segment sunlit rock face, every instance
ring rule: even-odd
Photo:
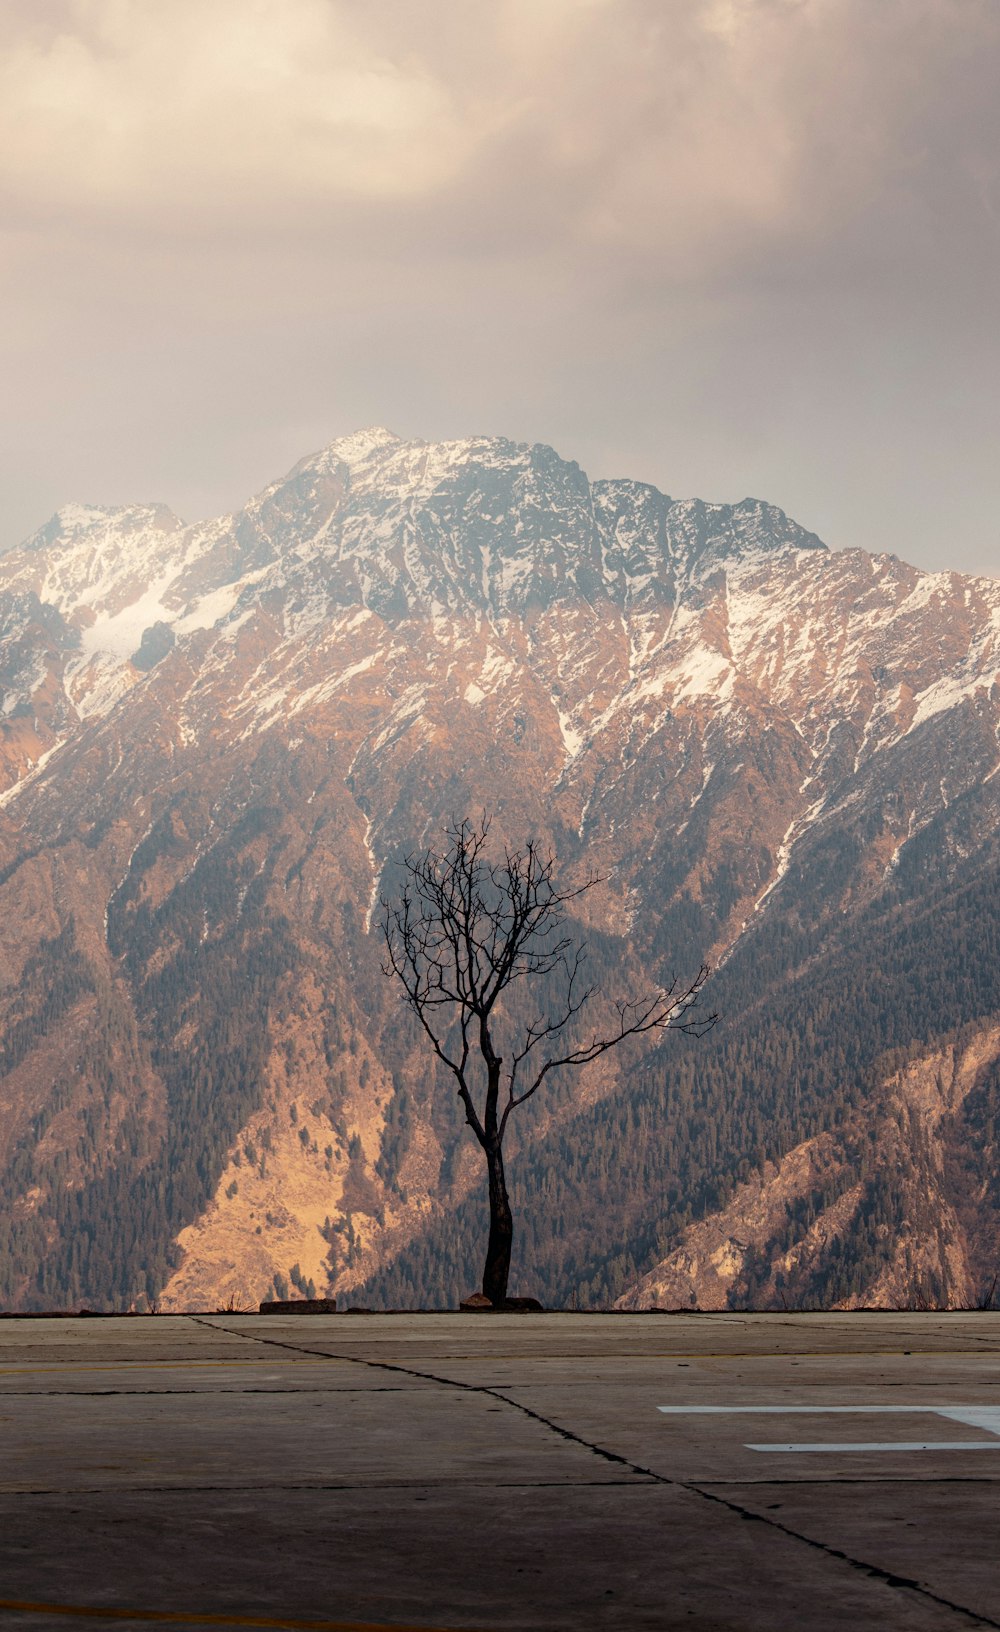
[[[968,1301],[985,1271],[995,1199],[988,1048],[930,1144],[913,1132],[860,1147],[901,1101],[884,1050],[937,1059],[955,1026],[983,1030],[1000,1003],[978,904],[992,899],[1000,790],[1000,585],[855,551],[834,553],[768,503],[678,501],[630,480],[595,482],[551,450],[491,438],[425,445],[375,428],[331,444],[230,516],[188,527],[164,507],[68,507],[0,563],[0,1165],[0,1304],[244,1306],[283,1288],[451,1303],[476,1279],[478,1158],[379,964],[378,905],[404,852],[434,841],[447,818],[492,810],[497,841],[540,837],[570,876],[601,875],[579,912],[604,1001],[711,960],[726,1024],[694,1054],[683,1044],[603,1063],[522,1112],[511,1154],[530,1216],[521,1271],[553,1298],[806,1301],[818,1294],[900,1301],[908,1284],[946,1301]],[[830,982],[852,989],[860,951],[878,938],[887,967],[870,981],[861,1059],[827,1025]],[[889,1148],[909,1152],[911,1201],[890,1211],[883,1252],[868,1243],[864,1184]],[[973,1145],[982,1203],[978,1235],[948,1188]],[[629,1175],[601,1156],[617,1124],[639,1130]],[[760,1227],[741,1249],[732,1206],[749,1208]],[[540,1198],[560,1173],[559,1221]],[[811,1240],[773,1215],[779,1196]],[[835,1259],[855,1266],[842,1287],[826,1274]],[[937,959],[937,997],[921,994]]]

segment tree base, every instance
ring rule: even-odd
[[[544,1312],[542,1303],[530,1297],[513,1297],[505,1299],[502,1303],[495,1305],[482,1293],[475,1293],[460,1302],[460,1310],[464,1312],[483,1313],[509,1313]]]

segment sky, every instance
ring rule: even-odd
[[[636,476],[677,497],[769,499],[834,546],[892,551],[922,566],[1000,574],[1000,2],[988,0],[7,0],[0,10],[1,548],[18,542],[65,502],[166,502],[188,521],[232,508],[331,438],[372,423],[428,440],[486,433],[549,443],[595,476]]]

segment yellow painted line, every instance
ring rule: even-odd
[[[65,1605],[14,1600],[0,1600],[0,1609],[18,1613],[96,1619],[233,1627],[282,1628],[298,1632],[461,1632],[461,1629],[445,1629],[407,1624],[332,1620],[307,1620],[291,1617],[268,1617],[231,1615],[193,1611],[188,1612],[147,1610],[100,1606]]]

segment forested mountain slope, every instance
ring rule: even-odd
[[[69,507],[0,563],[0,1302],[9,1307],[246,1304],[291,1285],[366,1301],[451,1302],[475,1282],[479,1160],[378,962],[377,904],[403,851],[433,841],[447,817],[492,809],[498,838],[541,837],[570,876],[601,872],[579,927],[608,998],[709,958],[724,1024],[701,1044],[668,1037],[656,1052],[605,1060],[522,1111],[512,1165],[523,1289],[585,1302],[969,1301],[992,1275],[998,1201],[994,1144],[1000,585],[850,551],[832,553],[769,504],[676,501],[632,481],[594,482],[549,449],[486,439],[428,446],[371,430],[329,445],[230,517],[187,527],[162,507]]]

